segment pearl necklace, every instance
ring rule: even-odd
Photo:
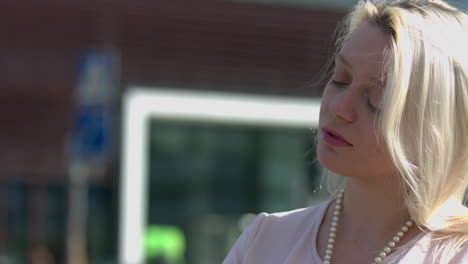
[[[331,262],[336,235],[339,219],[342,212],[343,202],[343,198],[344,190],[341,190],[337,198],[332,220],[330,229],[328,242],[323,264],[331,264],[330,260]],[[378,264],[382,262],[392,250],[405,234],[413,224],[413,220],[408,220],[402,228],[396,234],[383,250],[379,254],[374,260],[371,264]]]

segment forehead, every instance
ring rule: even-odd
[[[349,67],[353,70],[353,75],[366,75],[372,78],[381,78],[384,56],[384,52],[388,45],[388,41],[382,29],[375,25],[369,23],[365,23],[357,28],[345,42],[340,52],[341,56],[349,63]]]

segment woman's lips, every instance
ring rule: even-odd
[[[349,147],[354,146],[350,143],[343,137],[337,132],[332,130],[332,129],[327,128],[323,128],[322,131],[323,132],[322,135],[324,141],[330,145],[337,147]]]

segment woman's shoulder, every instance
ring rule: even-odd
[[[456,264],[461,264],[468,263],[468,242],[466,242],[460,246],[456,252],[453,259],[451,263]]]
[[[284,225],[299,224],[305,222],[309,224],[313,223],[317,221],[321,221],[322,217],[326,210],[331,200],[326,200],[312,206],[303,208],[296,209],[288,211],[273,213],[270,214],[266,213],[262,213],[261,216],[263,219],[264,224],[275,225]]]
[[[270,263],[272,259],[289,255],[294,248],[312,239],[314,231],[320,223],[331,200],[327,200],[306,208],[297,209],[289,211],[269,214],[270,213],[261,213],[257,215],[255,219],[240,236],[227,257],[223,263]],[[275,247],[274,253],[270,250]],[[242,260],[249,260],[245,262]]]
[[[460,236],[458,235],[447,235],[442,238],[434,230],[422,233],[406,245],[402,246],[400,250],[390,257],[387,264],[400,263],[407,263],[424,264],[428,263],[435,264],[463,264],[468,263],[468,242],[459,242]]]
[[[289,211],[274,213],[263,213],[259,214],[249,228],[249,233],[251,233],[253,238],[259,238],[262,240],[271,238],[272,239],[280,237],[283,239],[291,238],[293,240],[302,235],[307,230],[313,229],[318,225],[319,225],[330,202],[330,199],[309,207]]]

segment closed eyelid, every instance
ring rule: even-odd
[[[349,69],[340,65],[335,65],[335,69],[333,71],[333,75],[331,76],[340,76],[340,78],[343,78],[351,80],[353,79],[352,76],[353,76]]]
[[[340,65],[344,66],[345,70],[350,71],[353,69],[352,65],[349,61],[343,54],[339,53],[335,56],[335,71],[339,64]],[[374,77],[373,76],[368,78],[369,79],[365,81],[365,86],[383,88],[384,86],[384,82],[382,78]]]

